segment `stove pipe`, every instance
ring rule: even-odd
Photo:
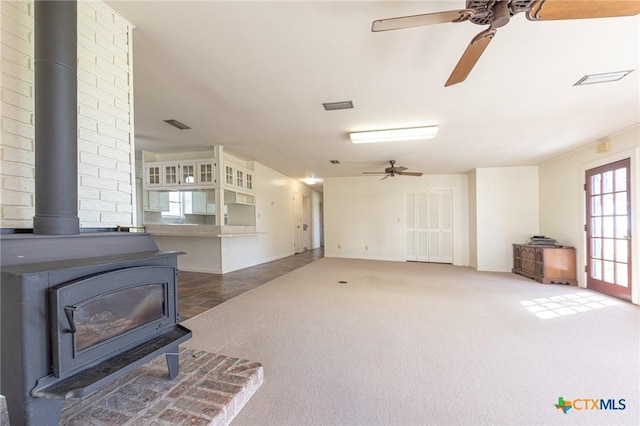
[[[77,1],[51,1],[35,0],[34,5],[35,53],[35,212],[33,223],[34,233],[48,235],[68,235],[79,234],[77,175]]]

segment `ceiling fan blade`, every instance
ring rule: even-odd
[[[421,176],[424,174],[420,172],[399,172],[396,174],[407,176]]]
[[[527,13],[527,18],[534,21],[539,20],[558,20],[579,19],[630,16],[640,14],[640,1],[636,0],[535,0],[531,8]]]
[[[490,28],[483,31],[476,36],[468,46],[445,84],[446,87],[459,83],[465,80],[496,33],[496,29]]]
[[[457,10],[416,15],[385,19],[381,19],[373,21],[371,31],[376,32],[401,29],[450,22],[461,22],[467,20],[477,12],[472,9],[463,9]]]
[[[362,174],[386,174],[386,172],[362,172]]]
[[[391,176],[390,174],[386,174],[385,176],[380,179],[380,180],[384,180]]]
[[[406,169],[407,171],[407,167],[402,166],[398,166],[393,168],[396,173],[405,171]]]

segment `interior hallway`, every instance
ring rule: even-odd
[[[179,310],[182,320],[189,319],[230,299],[323,257],[325,252],[322,247],[314,250],[308,250],[302,253],[225,274],[213,274],[181,271],[179,275]]]

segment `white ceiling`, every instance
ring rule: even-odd
[[[467,21],[372,34],[371,23],[376,19],[464,8],[464,0],[409,2],[361,2],[339,1],[289,2],[150,1],[138,2],[110,1],[109,5],[134,24],[134,76],[136,148],[155,151],[191,150],[219,144],[236,155],[258,161],[293,178],[355,176],[366,170],[382,170],[390,158],[411,170],[429,174],[466,172],[477,167],[534,165],[630,127],[640,122],[640,16],[533,23],[520,13],[509,24],[501,28],[466,81],[445,89],[444,84],[472,37],[485,28]],[[429,142],[353,145],[347,136],[350,131],[418,126],[440,125],[439,135]],[[576,87],[572,84],[586,74],[628,70],[637,70],[619,82]],[[322,102],[353,100],[354,109],[326,112]],[[162,122],[172,117],[192,127],[182,132]],[[341,161],[340,166],[328,163],[333,158]]]

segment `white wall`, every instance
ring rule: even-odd
[[[477,200],[476,195],[477,191],[476,184],[476,169],[469,171],[469,184],[468,182],[469,190],[469,265],[477,270]]]
[[[538,233],[539,226],[538,203],[538,166],[523,167],[480,168],[475,170],[475,192],[473,201],[476,206],[474,226],[476,230],[475,241],[476,269],[480,271],[511,272],[513,261],[512,243],[523,243],[530,237]]]
[[[404,261],[404,242],[403,192],[409,190],[448,189],[453,192],[453,203],[454,265],[468,265],[468,198],[467,175],[429,175],[418,178],[398,176],[381,181],[379,177],[365,177],[330,178],[324,179],[324,202],[325,256],[330,257],[356,258],[397,261]]]
[[[132,26],[101,1],[89,2],[78,2],[78,212],[81,227],[110,227],[133,224],[135,217],[134,206],[133,147],[130,136],[133,132],[131,60],[130,34]],[[31,228],[35,212],[34,187],[34,86],[33,1],[0,1],[0,14],[2,33],[0,55],[2,99],[0,173],[2,206],[0,214],[2,228]]]
[[[314,199],[320,199],[322,195],[295,180],[284,175],[258,162],[253,162],[253,167],[255,179],[256,213],[256,226],[257,236],[246,237],[226,238],[221,238],[222,271],[227,272],[248,267],[293,255],[294,251],[294,235],[295,225],[292,195],[294,191]],[[319,237],[312,239],[312,248],[319,248]],[[312,217],[320,215],[313,211],[320,203],[312,203]],[[317,227],[312,221],[311,228],[312,235]]]
[[[635,126],[611,137],[611,150],[603,153],[596,153],[597,141],[582,149],[540,165],[540,232],[558,238],[563,244],[577,247],[577,259],[578,281],[580,286],[586,286],[584,269],[586,256],[584,227],[586,214],[584,188],[586,170],[626,158],[631,158],[631,186],[632,226],[632,276],[633,290],[632,299],[635,304],[640,303],[639,286],[640,278],[640,198],[640,126]]]
[[[175,251],[180,251],[186,253],[178,257],[178,266],[180,270],[195,272],[223,274],[222,266],[220,240],[219,238],[207,238],[188,236],[164,236],[154,235],[153,238],[160,250]]]

